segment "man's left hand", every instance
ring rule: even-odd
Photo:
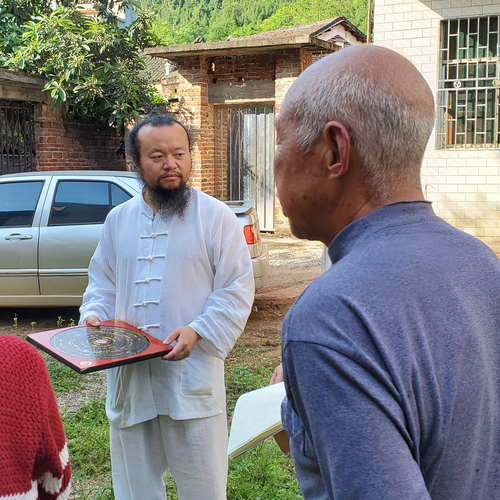
[[[188,326],[180,327],[174,330],[163,342],[165,344],[169,344],[176,340],[176,344],[171,352],[161,358],[164,360],[177,361],[189,357],[196,344],[202,337],[192,328]]]
[[[283,381],[284,380],[283,371],[283,366],[284,365],[280,364],[275,369],[271,379],[268,385],[272,385]]]

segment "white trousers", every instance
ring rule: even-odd
[[[110,427],[110,439],[113,486],[116,500],[166,500],[166,494],[162,476],[168,468],[175,482],[179,500],[226,500],[226,491],[228,460],[227,455],[227,429],[226,412],[212,417],[184,420],[174,420],[167,416],[158,416],[154,419],[125,428]]]

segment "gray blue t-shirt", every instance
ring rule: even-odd
[[[306,500],[425,500],[494,500],[500,498],[500,261],[490,249],[478,240],[452,227],[434,214],[428,201],[411,201],[385,206],[352,223],[336,236],[328,250],[334,266],[310,285],[288,312],[283,325],[283,362],[288,399],[283,406],[283,423],[291,438],[291,446],[302,491]]]

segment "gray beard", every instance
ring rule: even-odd
[[[144,184],[144,192],[148,194],[149,199],[157,213],[159,213],[161,217],[165,219],[173,216],[177,216],[181,219],[183,219],[189,206],[192,195],[192,190],[186,183],[182,183],[179,187],[171,189],[165,189],[159,185],[151,186],[147,184]]]

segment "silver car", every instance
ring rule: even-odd
[[[114,207],[141,193],[142,184],[134,173],[102,171],[50,171],[5,175],[0,177],[0,307],[79,306],[88,281],[88,265],[100,238],[103,223],[109,211]],[[238,217],[246,239],[253,264],[256,290],[265,285],[268,277],[269,259],[266,247],[262,243],[255,209],[240,202],[227,202]]]

